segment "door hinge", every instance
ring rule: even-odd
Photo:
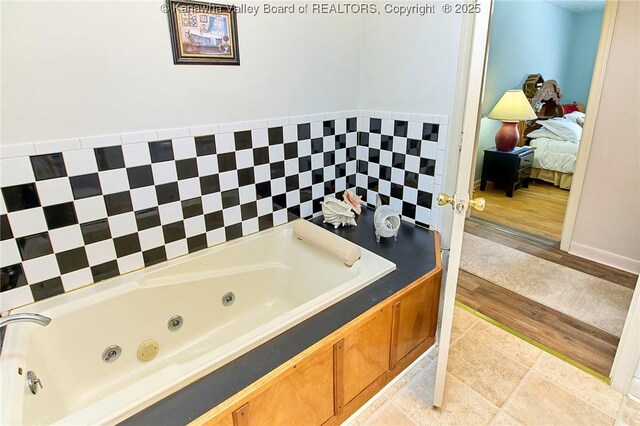
[[[464,133],[462,130],[460,133],[460,135],[458,147],[459,151],[461,151],[463,143]]]

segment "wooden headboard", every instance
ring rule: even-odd
[[[519,123],[520,139],[517,146],[528,145],[528,141],[527,134],[541,127],[537,122],[538,119],[549,119],[555,117],[560,117],[564,116],[561,104],[562,93],[556,80],[544,80],[540,74],[530,74],[523,85],[523,91],[527,97],[538,118],[536,119]]]

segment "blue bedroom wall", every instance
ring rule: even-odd
[[[562,100],[568,103],[574,101],[586,104],[600,32],[603,10],[582,14],[578,14],[544,1],[529,1],[497,0],[494,5],[494,9],[492,17],[488,60],[481,112],[482,116],[480,129],[478,154],[474,180],[479,181],[482,167],[483,149],[494,146],[494,136],[500,125],[499,121],[489,119],[485,117],[495,105],[506,90],[521,88],[526,76],[532,73],[540,73],[544,78],[557,80],[564,95]]]

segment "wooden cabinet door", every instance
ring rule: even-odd
[[[391,351],[390,368],[394,367],[396,363],[409,353],[428,337],[435,336],[437,321],[437,312],[439,300],[439,289],[440,279],[438,275],[429,279],[425,279],[393,305]]]
[[[372,316],[368,321],[357,328],[334,346],[336,377],[336,412],[340,411],[344,405],[351,401],[388,370],[389,366],[389,355],[391,328],[391,307],[387,306]]]
[[[330,346],[319,351],[312,356],[291,367],[291,371],[266,390],[252,399],[233,413],[234,422],[237,426],[241,424],[260,425],[319,425],[327,421],[334,413],[333,382],[333,347]]]

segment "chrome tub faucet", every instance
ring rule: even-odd
[[[49,324],[51,320],[51,318],[39,314],[23,313],[14,314],[4,317],[0,317],[0,328],[4,327],[14,322],[31,322],[39,324],[45,326]]]

